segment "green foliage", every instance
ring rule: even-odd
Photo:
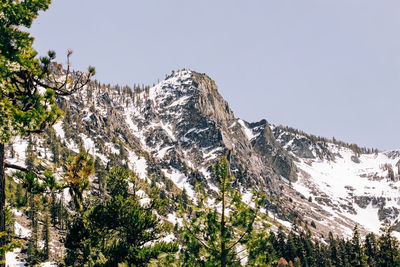
[[[16,248],[20,248],[22,244],[18,241],[14,239],[14,219],[11,212],[9,207],[7,205],[5,212],[6,218],[5,216],[7,226],[6,231],[2,232],[0,232],[0,238],[4,239],[6,241],[5,244],[0,246],[0,255],[2,258],[4,257],[6,252],[8,252],[12,251]],[[0,260],[0,264],[4,263],[6,262],[4,262]]]
[[[38,0],[34,1],[26,1],[20,2],[8,1],[0,3],[0,9],[1,13],[0,20],[0,36],[3,36],[0,40],[0,90],[1,94],[0,103],[0,110],[3,115],[0,120],[0,143],[7,143],[13,135],[24,135],[30,131],[35,129],[48,119],[55,119],[59,113],[57,109],[44,110],[48,107],[40,103],[47,103],[51,106],[54,101],[50,91],[46,96],[42,95],[37,92],[32,94],[30,99],[28,94],[24,94],[33,88],[24,88],[19,84],[22,82],[23,76],[29,73],[36,77],[42,76],[43,71],[41,66],[39,60],[35,58],[37,53],[32,47],[33,37],[30,37],[28,32],[21,31],[19,27],[23,26],[29,28],[34,20],[37,16],[39,11],[47,9],[50,2],[49,0]]]
[[[134,186],[135,184],[135,180],[132,172],[127,169],[120,167],[116,168],[112,168],[108,177],[107,182],[107,189],[110,195],[113,197],[120,195],[124,198],[129,197],[130,193],[128,189],[128,183],[131,182]],[[131,193],[135,194],[135,190],[134,189]]]
[[[13,136],[24,136],[32,132],[43,131],[46,126],[54,123],[62,114],[55,100],[55,94],[65,95],[79,88],[82,83],[86,83],[95,72],[94,67],[89,67],[87,74],[79,77],[74,85],[67,75],[66,81],[59,83],[53,79],[54,73],[51,69],[52,62],[55,58],[55,51],[49,51],[47,56],[37,59],[37,53],[32,47],[34,39],[28,32],[20,30],[24,28],[29,28],[39,12],[47,9],[52,1],[48,0],[31,0],[29,1],[3,1],[0,5],[0,93],[0,114],[0,143],[8,143]],[[72,52],[69,51],[67,55],[68,59]]]
[[[4,144],[9,143],[14,136],[26,136],[30,134],[43,132],[46,127],[55,123],[62,113],[58,107],[55,95],[68,95],[83,87],[95,73],[94,67],[89,67],[88,73],[75,75],[71,80],[69,58],[72,52],[68,50],[67,59],[67,69],[64,73],[66,79],[60,83],[57,79],[62,72],[60,66],[56,74],[57,67],[52,63],[55,58],[55,52],[49,51],[46,57],[37,58],[37,53],[32,47],[34,39],[28,32],[22,30],[30,27],[40,11],[44,11],[49,7],[51,0],[29,0],[25,1],[1,1],[0,6],[0,124],[0,159],[1,163],[0,174],[0,231],[5,231],[5,195]],[[0,245],[5,245],[4,238],[0,238]],[[34,180],[33,173],[26,177]],[[32,171],[30,165],[27,170]]]
[[[86,152],[80,152],[77,156],[69,158],[67,167],[68,171],[66,174],[67,185],[73,201],[75,209],[78,211],[82,210],[83,193],[89,186],[89,178],[94,172],[94,160],[92,156]]]
[[[21,246],[21,244],[17,241],[13,239],[12,240],[8,242],[4,245],[0,246],[0,255],[3,259],[4,258],[6,253],[9,252],[13,251],[16,248],[20,248]],[[0,238],[5,238],[9,235],[8,234],[4,232],[0,232]],[[0,261],[0,264],[5,264],[5,261]]]
[[[368,258],[368,264],[371,266],[376,266],[377,252],[377,243],[375,235],[372,233],[370,233],[366,236],[365,241],[365,253]]]
[[[198,195],[199,205],[190,221],[185,222],[184,229],[181,239],[182,248],[181,255],[182,266],[240,266],[240,261],[243,256],[238,249],[243,251],[243,247],[251,244],[248,249],[253,250],[258,249],[256,242],[249,242],[255,238],[259,240],[260,246],[265,235],[262,232],[257,234],[254,228],[254,224],[257,217],[257,209],[253,209],[242,202],[241,195],[239,191],[232,188],[231,182],[232,178],[229,174],[229,168],[226,158],[222,157],[214,167],[215,177],[219,191],[215,204],[221,206],[220,212],[215,208],[210,208],[204,203],[207,198],[203,195]]]
[[[399,243],[397,239],[391,235],[391,229],[385,229],[384,233],[382,234],[378,240],[378,246],[379,250],[377,252],[377,258],[376,260],[377,266],[383,266],[387,267],[392,266],[400,266],[400,260]]]
[[[134,183],[134,175],[128,170],[120,167],[111,169],[109,178],[107,180],[107,191],[109,195],[109,199],[92,207],[87,210],[80,216],[76,217],[68,231],[65,243],[67,250],[67,255],[65,259],[65,264],[69,266],[82,266],[85,264],[89,266],[138,266],[144,266],[153,259],[157,259],[163,253],[172,253],[178,250],[176,243],[167,243],[158,240],[166,235],[170,230],[169,226],[161,222],[154,212],[162,207],[164,203],[155,197],[156,192],[151,193],[151,200],[149,204],[145,206],[141,205],[140,200],[135,194],[129,183]]]
[[[44,242],[43,250],[42,252],[44,260],[45,260],[49,259],[50,255],[50,243],[51,239],[50,232],[50,217],[48,212],[46,211],[44,215],[45,216],[44,219],[42,231],[42,238]]]
[[[269,235],[262,232],[260,233],[254,233],[250,241],[247,245],[248,253],[248,265],[253,266],[268,266],[277,261],[276,252],[272,244],[274,241],[275,236],[273,232]]]
[[[265,246],[265,251],[275,255],[275,258],[283,258],[288,261],[292,261],[295,266],[350,266],[400,266],[400,260],[399,243],[397,239],[391,235],[391,229],[385,229],[384,233],[377,239],[374,234],[369,233],[363,241],[356,226],[351,240],[346,240],[342,238],[334,238],[330,232],[328,242],[326,245],[314,240],[309,230],[301,231],[297,233],[291,231],[287,236],[281,228],[278,232],[278,238],[275,238],[275,234],[271,233],[269,237],[271,247]],[[264,252],[259,251],[260,255]]]
[[[38,203],[40,203],[40,195],[31,193],[28,198],[29,202],[29,213],[31,233],[30,236],[28,243],[28,247],[27,251],[28,257],[28,261],[31,265],[35,265],[41,262],[41,256],[38,243],[39,241],[39,207]]]

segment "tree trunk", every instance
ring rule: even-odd
[[[225,177],[223,177],[222,182],[222,206],[221,225],[221,267],[225,267],[227,264],[226,246],[225,241],[226,243],[225,236],[225,193]]]
[[[5,232],[6,228],[5,221],[5,145],[1,143],[0,144],[0,232]],[[4,262],[4,264],[0,264],[0,267],[4,267],[5,265],[5,256],[1,257],[0,258],[0,262]],[[3,237],[4,238],[0,238],[0,246],[6,245],[5,244],[5,238]]]

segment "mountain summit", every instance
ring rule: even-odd
[[[293,181],[296,177],[295,167],[290,156],[286,153],[275,139],[266,121],[250,124],[235,117],[228,104],[218,92],[215,82],[206,75],[184,70],[175,72],[164,81],[138,95],[138,99],[134,105],[128,107],[126,116],[127,122],[132,128],[136,136],[140,136],[143,147],[161,160],[165,157],[171,157],[180,164],[184,164],[198,170],[205,170],[220,156],[227,155],[231,165],[231,169],[236,178],[247,185],[273,193],[279,192],[279,181],[282,176]]]
[[[399,199],[398,188],[400,156],[396,151],[382,153],[337,141],[313,136],[287,127],[271,125],[265,120],[250,123],[236,117],[227,103],[219,93],[216,83],[207,75],[188,70],[178,70],[153,87],[136,86],[133,90],[128,87],[102,85],[95,81],[89,84],[85,90],[69,98],[58,98],[59,104],[65,113],[65,118],[54,126],[43,139],[38,139],[38,146],[47,153],[42,154],[44,164],[50,164],[60,157],[65,157],[84,149],[96,156],[96,172],[92,194],[101,194],[104,184],[101,169],[117,166],[127,166],[136,172],[139,177],[160,188],[162,194],[172,199],[179,199],[184,191],[194,203],[196,186],[200,184],[211,197],[217,192],[212,167],[219,157],[226,156],[230,165],[231,174],[235,177],[234,186],[240,188],[244,199],[251,205],[251,196],[258,192],[267,193],[264,210],[272,218],[270,223],[287,227],[312,224],[314,232],[326,237],[329,230],[340,236],[350,236],[355,225],[359,223],[361,232],[372,231],[378,232],[380,227],[389,225],[397,227],[399,216]],[[27,140],[18,140],[12,149],[17,153],[9,153],[9,162],[24,164]],[[171,202],[171,214],[175,214],[174,206]]]

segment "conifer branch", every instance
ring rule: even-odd
[[[216,250],[212,248],[211,248],[204,243],[201,239],[197,237],[189,227],[187,227],[188,230],[193,237],[195,237],[195,239],[199,241],[203,246],[209,250],[212,250],[216,252],[218,251]]]
[[[245,231],[238,240],[231,245],[228,249],[228,252],[230,250],[240,242],[248,232],[246,231]]]

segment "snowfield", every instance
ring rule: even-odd
[[[373,199],[380,198],[384,198],[386,203],[385,208],[395,208],[400,209],[400,182],[390,180],[385,165],[391,165],[395,175],[399,176],[398,170],[396,164],[399,160],[398,156],[393,158],[387,156],[387,152],[383,153],[361,154],[359,157],[359,163],[353,162],[354,152],[346,148],[340,147],[333,144],[329,144],[329,149],[337,155],[334,161],[323,159],[301,159],[296,165],[301,171],[298,182],[293,184],[294,189],[301,193],[307,198],[311,197],[316,198],[323,196],[331,200],[335,207],[334,209],[329,209],[327,204],[322,203],[325,209],[335,216],[333,217],[344,216],[360,224],[370,231],[379,233],[381,227],[387,226],[384,222],[379,219],[379,207],[371,201],[365,207],[361,207],[355,202],[354,197],[360,197]],[[351,205],[355,212],[343,209],[340,204]],[[398,219],[398,215],[395,219],[390,220],[391,225]]]

